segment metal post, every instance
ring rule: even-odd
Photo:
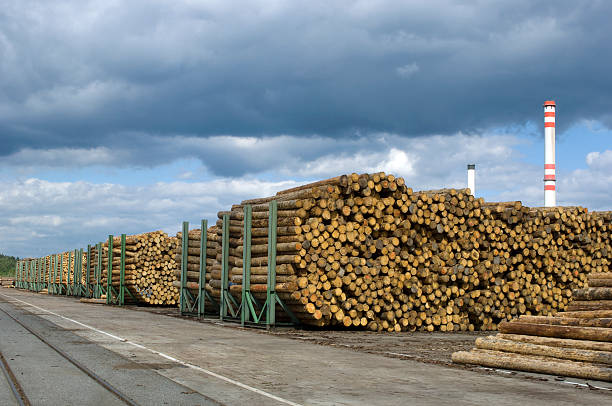
[[[74,249],[74,257],[73,288],[73,296],[80,296],[80,291],[82,279],[82,255],[80,255],[80,249]]]
[[[34,267],[34,286],[33,284],[32,290],[36,292],[38,287],[38,268],[37,264],[36,259],[34,259],[32,260],[32,264]]]
[[[86,297],[90,297],[90,292],[91,292],[93,293],[93,286],[91,286],[91,245],[89,243],[88,245],[87,251],[86,268],[86,284],[85,282],[86,291],[85,293]],[[91,291],[90,290],[90,286],[91,287]]]
[[[32,259],[30,261],[30,288],[29,290],[33,291],[35,290],[36,276],[35,274],[36,270],[35,265],[35,261],[36,260]]]
[[[60,288],[58,294],[63,294],[63,290],[64,286],[63,281],[64,277],[63,276],[63,262],[64,258],[63,253],[62,254],[58,254],[60,257],[60,269],[59,288]]]
[[[228,281],[229,265],[229,214],[223,214],[223,221],[221,239],[221,300],[219,312],[219,319],[222,320],[227,316],[228,307],[229,285]]]
[[[102,265],[102,243],[98,243],[97,246],[97,257],[98,257],[96,273],[96,290],[95,297],[99,299],[101,296],[103,292],[103,287],[101,283]]]
[[[206,268],[207,245],[207,220],[201,220],[200,253],[200,258],[198,296],[198,316],[200,317],[205,314],[205,301],[206,291],[204,287],[206,283],[206,274],[207,266]]]
[[[188,257],[189,223],[185,220],[182,225],[181,260],[181,268],[180,291],[180,313],[182,314],[186,313],[191,306],[190,294],[187,288]]]
[[[56,256],[53,254],[51,254],[50,259],[51,274],[50,283],[50,289],[49,293],[51,294],[55,294],[56,292],[56,281],[55,277],[56,273]]]
[[[48,274],[48,269],[46,261],[46,257],[42,257],[41,260],[42,271],[43,275],[42,280],[42,289],[47,288]]]
[[[36,259],[33,260],[34,270],[34,276],[35,274],[34,281],[34,288],[33,290],[37,292],[39,289],[39,280],[40,282],[39,273],[40,272],[39,265],[39,261]]]
[[[80,261],[77,261],[77,257],[78,249],[74,249],[73,252],[73,259],[72,286],[72,295],[75,296],[77,295],[77,287],[78,289],[77,280],[79,279],[78,270],[78,265]]]
[[[42,280],[42,289],[47,288],[48,274],[48,269],[46,261],[46,257],[42,257],[41,259],[42,275],[43,273]]]
[[[107,273],[107,304],[112,304],[112,272],[113,250],[113,235],[109,235],[108,240],[108,250]]]
[[[276,307],[276,293],[275,289],[276,281],[276,254],[277,232],[277,201],[274,200],[269,203],[269,212],[268,247],[268,275],[267,294],[268,316],[266,319],[266,328],[268,328],[275,325]]]
[[[126,239],[126,234],[121,234],[121,257],[120,280],[119,304],[119,305],[124,307],[125,301],[125,261]]]
[[[66,279],[67,283],[66,284],[66,295],[70,295],[72,293],[71,280],[72,261],[72,257],[71,256],[70,251],[68,251],[68,265]]]
[[[82,296],[86,293],[84,293],[83,274],[84,269],[83,268],[83,257],[84,251],[81,247],[78,251],[79,256],[78,265],[79,274],[78,285],[78,296]]]
[[[242,326],[251,319],[250,315],[253,308],[251,301],[250,288],[251,262],[251,235],[252,213],[252,207],[250,204],[244,206],[244,219],[243,242],[243,267],[242,290],[242,300],[241,323]]]

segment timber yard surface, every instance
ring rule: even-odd
[[[488,333],[401,333],[393,335],[350,331],[309,331],[290,329],[260,330],[239,328],[234,324],[211,320],[201,322],[177,317],[174,310],[130,306],[122,308],[81,303],[76,299],[43,295],[12,289],[0,288],[0,328],[3,333],[0,350],[6,362],[32,404],[77,404],[268,405],[388,405],[409,404],[428,405],[585,404],[602,405],[612,401],[612,383],[463,366],[451,363],[450,353],[471,348],[475,338]],[[7,378],[0,379],[0,404],[16,404]],[[125,397],[124,401],[99,384],[104,381]],[[55,350],[34,336],[40,334]],[[83,371],[95,371],[97,381]],[[70,357],[76,364],[69,362],[58,351]]]

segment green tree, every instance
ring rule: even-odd
[[[1,254],[0,255],[0,276],[14,276],[15,272],[16,260],[17,262],[18,258]]]

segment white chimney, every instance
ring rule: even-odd
[[[555,160],[555,115],[556,105],[554,101],[545,101],[544,106],[544,119],[545,141],[545,154],[544,177],[544,207],[556,207],[556,173]]]
[[[468,180],[468,187],[470,190],[472,195],[475,196],[476,192],[475,185],[475,164],[468,164],[467,166]]]

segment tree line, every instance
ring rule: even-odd
[[[0,276],[14,276],[16,263],[19,258],[11,256],[0,254]]]

